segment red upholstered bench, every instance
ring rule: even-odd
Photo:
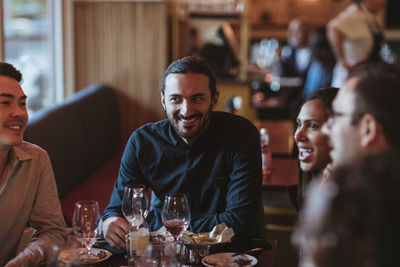
[[[97,170],[86,180],[78,187],[73,190],[65,197],[61,199],[61,204],[64,216],[69,222],[66,223],[71,223],[75,206],[75,203],[80,200],[94,200],[98,201],[100,209],[101,214],[103,214],[104,210],[107,206],[118,174],[122,153],[118,153],[110,159],[102,166]]]

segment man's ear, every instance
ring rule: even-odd
[[[161,93],[161,103],[165,111],[165,98],[163,93],[161,91],[160,95]]]
[[[372,143],[376,141],[381,133],[380,134],[381,128],[379,123],[374,116],[368,113],[367,113],[362,116],[362,117],[359,122],[360,143],[362,147],[370,147]]]
[[[219,92],[217,91],[216,90],[215,94],[212,99],[212,107],[213,109],[217,106],[219,98]]]

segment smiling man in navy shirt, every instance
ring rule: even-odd
[[[212,111],[218,100],[215,75],[205,61],[194,57],[186,57],[172,63],[164,73],[161,83],[161,101],[168,119],[145,125],[134,132],[127,143],[122,160],[118,177],[109,204],[104,213],[104,236],[111,246],[121,249],[125,248],[125,235],[129,228],[129,223],[122,217],[121,204],[125,185],[132,183],[144,184],[154,191],[151,206],[154,216],[150,223],[150,230],[157,230],[162,226],[161,215],[162,201],[167,193],[182,192],[188,196],[192,217],[189,230],[196,232],[210,231],[214,226],[223,222],[234,229],[237,238],[250,238],[259,235],[257,230],[261,200],[261,160],[259,134],[253,124],[244,118],[226,113]]]

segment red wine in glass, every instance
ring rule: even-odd
[[[189,224],[189,223],[185,221],[175,220],[168,220],[170,221],[166,221],[163,223],[166,228],[173,236],[176,239],[188,228]]]
[[[176,241],[181,234],[188,228],[190,221],[191,216],[190,213],[190,209],[188,201],[185,194],[181,193],[175,193],[171,194],[166,194],[164,202],[162,212],[162,220],[164,225],[167,229],[173,236]]]

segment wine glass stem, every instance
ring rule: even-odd
[[[88,245],[87,248],[87,256],[88,264],[90,264],[90,259],[91,249],[91,245]]]

